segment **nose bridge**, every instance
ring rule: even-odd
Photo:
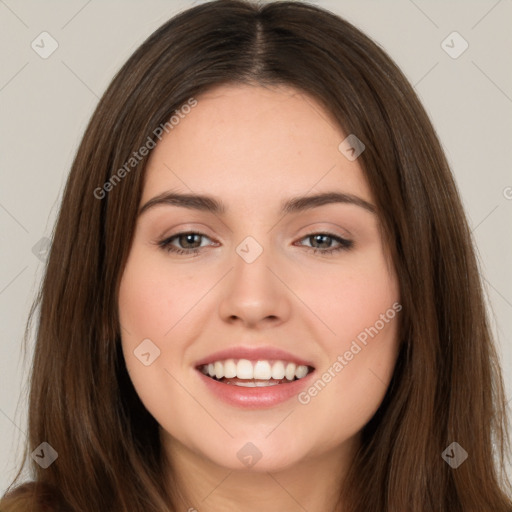
[[[230,275],[221,303],[220,312],[225,319],[236,317],[245,322],[253,324],[270,317],[283,319],[288,313],[286,289],[269,268],[277,267],[274,252],[270,246],[270,236],[265,236],[265,246],[257,240],[255,236],[249,235],[236,246],[233,261],[233,270]]]
[[[257,300],[257,298],[271,292],[275,284],[271,282],[272,274],[269,269],[272,264],[273,251],[271,249],[268,236],[261,244],[254,236],[250,235],[242,240],[235,248],[236,257],[234,259],[234,266],[232,278],[233,284],[233,288],[239,288],[236,292],[240,294],[249,296],[254,295],[252,301]],[[277,291],[274,289],[274,296]],[[257,236],[261,240],[262,236]]]

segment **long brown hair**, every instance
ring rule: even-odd
[[[399,279],[403,307],[399,355],[392,381],[380,408],[362,432],[362,445],[351,466],[340,501],[345,512],[511,512],[510,485],[505,469],[509,446],[504,388],[485,308],[483,293],[471,235],[450,170],[431,123],[410,84],[385,52],[348,22],[323,9],[300,2],[272,2],[261,5],[240,0],[220,0],[194,7],[177,15],[152,34],[122,67],[101,99],[82,139],[66,185],[42,288],[36,303],[40,310],[30,389],[28,438],[24,459],[44,441],[58,451],[58,459],[45,470],[29,459],[33,480],[16,487],[22,468],[0,505],[2,512],[49,509],[88,512],[159,512],[176,510],[176,502],[164,480],[164,463],[156,420],[145,410],[132,385],[121,353],[117,301],[118,286],[131,244],[148,156],[144,157],[104,194],[98,192],[148,140],[156,141],[155,128],[167,123],[175,110],[211,87],[222,83],[288,84],[315,97],[334,117],[346,134],[354,133],[367,147],[358,159],[373,193]],[[455,469],[441,455],[455,441],[468,453],[468,459]]]

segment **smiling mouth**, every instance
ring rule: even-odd
[[[208,364],[200,365],[197,369],[209,378],[228,385],[233,385],[243,387],[265,387],[286,384],[302,379],[312,372],[314,368],[310,366],[302,365],[298,365],[292,362],[280,360],[261,360],[253,361],[246,359],[229,359],[225,360],[217,361]]]

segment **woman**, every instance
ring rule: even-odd
[[[500,473],[509,448],[503,384],[487,319],[475,256],[461,202],[435,132],[409,83],[385,53],[352,25],[326,11],[304,3],[280,2],[260,6],[244,1],[218,1],[191,8],[162,25],[128,60],[101,99],[82,141],[66,187],[43,286],[29,410],[29,443],[34,481],[14,488],[0,503],[1,510],[140,511],[286,510],[379,511],[512,511],[507,478]]]

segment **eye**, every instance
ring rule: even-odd
[[[210,239],[205,235],[198,232],[180,232],[158,242],[158,245],[164,250],[168,252],[183,255],[197,255],[203,246],[200,239]],[[338,236],[330,233],[310,233],[300,240],[308,240],[311,244],[322,246],[318,248],[314,246],[301,245],[316,254],[330,255],[337,252],[350,249],[353,245],[353,241]],[[338,243],[337,246],[332,247],[332,242]],[[176,247],[175,242],[182,247]]]
[[[339,251],[348,250],[353,247],[353,241],[346,239],[330,233],[325,233],[310,233],[300,240],[307,239],[311,244],[323,246],[319,248],[312,246],[305,246],[315,254],[319,253],[326,255],[331,255]],[[333,241],[339,244],[333,247],[331,246]]]
[[[179,254],[197,255],[202,244],[197,239],[204,238],[209,238],[205,235],[197,232],[182,232],[174,235],[163,240],[157,243],[160,247],[168,252]],[[172,243],[175,239],[183,248],[177,247]]]

